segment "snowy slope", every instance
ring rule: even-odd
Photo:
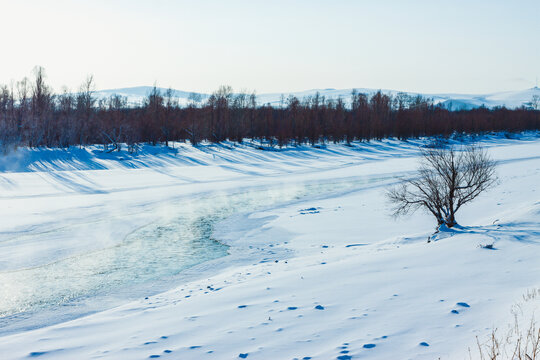
[[[409,92],[407,93],[413,96],[420,95],[430,98],[437,104],[441,103],[442,105],[451,110],[470,109],[484,106],[490,108],[501,106],[509,108],[515,108],[523,106],[528,106],[534,95],[540,96],[540,88],[535,87],[529,89],[518,91],[510,91],[487,94],[429,94]],[[282,97],[286,100],[289,95],[293,95],[300,99],[304,99],[318,93],[328,99],[336,99],[340,97],[347,102],[350,100],[351,93],[354,89],[315,89],[297,92],[285,93],[268,93],[258,94],[257,99],[260,105],[269,103],[276,106],[280,105]],[[151,92],[152,87],[144,86],[140,87],[118,89],[104,90],[96,92],[96,97],[101,98],[115,94],[127,97],[131,104],[141,104],[146,96]],[[181,105],[187,104],[190,92],[175,90],[174,95],[179,101]],[[372,94],[378,91],[378,89],[356,88],[359,93]],[[400,92],[395,90],[381,89],[383,93],[395,95]],[[210,95],[201,93],[200,95],[203,102]],[[160,87],[160,92],[164,93],[166,89]]]
[[[493,137],[481,140],[499,164],[500,185],[457,214],[461,227],[440,236],[436,242],[425,243],[435,224],[428,215],[420,213],[405,219],[390,218],[383,190],[401,176],[409,176],[417,163],[419,141],[402,142],[391,140],[348,146],[334,144],[322,149],[307,147],[264,152],[249,145],[204,145],[197,148],[175,143],[176,151],[146,146],[139,155],[101,153],[99,146],[74,152],[23,149],[7,158],[0,176],[2,192],[0,244],[0,311],[12,313],[0,319],[0,359],[88,359],[92,358],[129,359],[242,359],[468,359],[467,348],[475,346],[475,335],[483,339],[493,327],[503,328],[512,321],[511,308],[527,290],[539,288],[540,202],[537,186],[540,181],[540,141],[535,135],[516,140]],[[176,262],[191,258],[167,244],[187,248],[176,237],[184,223],[192,232],[212,228],[211,236],[227,246],[228,256],[204,254],[187,269]],[[191,246],[186,249],[199,257],[201,249]],[[477,247],[492,242],[496,251]]]
[[[483,106],[490,108],[500,106],[504,106],[508,108],[515,108],[523,106],[529,106],[533,96],[540,96],[540,88],[535,87],[529,89],[518,91],[510,91],[481,95],[442,94],[434,95],[434,99],[439,99],[448,109],[468,109]]]

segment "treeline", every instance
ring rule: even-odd
[[[271,146],[279,146],[336,142],[366,141],[391,137],[403,139],[427,136],[449,136],[453,134],[477,134],[502,131],[515,132],[540,129],[540,111],[524,109],[485,108],[463,111],[450,111],[421,96],[412,96],[402,93],[392,96],[378,92],[373,95],[352,92],[349,103],[342,99],[327,99],[319,94],[303,99],[293,97],[283,98],[279,106],[258,105],[255,94],[234,93],[230,87],[222,87],[203,102],[194,95],[188,105],[180,106],[172,90],[161,94],[155,87],[142,104],[135,106],[128,104],[126,97],[114,96],[98,100],[93,95],[93,79],[89,76],[77,94],[65,91],[57,96],[46,83],[43,68],[35,68],[33,81],[25,79],[10,87],[0,86],[0,144],[4,150],[19,146],[67,147],[77,145],[103,144],[109,152],[120,148],[122,144],[127,144],[129,151],[135,151],[139,143],[155,144],[189,140],[194,146],[203,141],[220,142],[227,140],[239,142],[249,139]]]

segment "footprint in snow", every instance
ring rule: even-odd
[[[464,302],[459,302],[455,304],[458,306],[464,308],[470,308],[470,305]],[[452,312],[450,313],[455,314],[459,314],[459,311],[455,309],[454,309],[450,311]]]
[[[320,305],[315,306],[315,309],[320,310],[324,310],[325,309],[324,306]]]
[[[370,344],[365,344],[364,343],[363,348],[368,349],[375,348],[376,346],[375,344],[369,343]]]
[[[240,358],[244,359],[248,357],[248,353],[241,353],[239,354],[239,358]]]
[[[316,207],[310,207],[312,208],[308,208],[299,210],[299,212],[301,215],[312,214],[316,214],[320,212],[319,209],[321,209],[320,207],[314,208]]]
[[[43,352],[31,352],[29,355],[29,357],[36,357],[47,354],[47,352],[45,351]]]

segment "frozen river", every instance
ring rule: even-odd
[[[205,194],[192,198],[177,200],[160,205],[160,212],[167,212],[166,217],[137,228],[120,241],[102,242],[105,246],[88,251],[70,252],[64,257],[55,257],[53,261],[35,266],[22,267],[0,272],[0,281],[4,290],[0,293],[0,325],[3,333],[40,326],[61,320],[65,320],[116,305],[138,297],[165,290],[177,284],[182,271],[193,266],[228,255],[228,247],[212,237],[215,223],[237,213],[247,213],[265,208],[276,207],[309,198],[325,197],[353,190],[371,183],[393,178],[366,177],[344,180],[321,181],[309,183],[297,183]],[[80,229],[68,226],[46,233],[46,240],[50,242],[63,241],[72,231],[76,236]],[[35,237],[36,242],[45,234],[24,234],[24,238]]]

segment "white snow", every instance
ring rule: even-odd
[[[435,104],[441,104],[445,107],[451,110],[459,110],[463,109],[467,110],[484,106],[488,108],[500,107],[504,106],[507,108],[517,108],[523,106],[530,106],[532,100],[535,95],[540,96],[540,88],[535,87],[523,90],[508,91],[484,94],[428,93],[408,92],[404,92],[411,96],[415,96],[420,95],[427,98],[433,99]],[[260,104],[271,104],[275,106],[281,106],[282,97],[285,101],[289,95],[293,95],[302,100],[313,96],[318,93],[328,99],[336,99],[341,98],[348,104],[350,101],[352,91],[355,90],[359,93],[363,93],[372,95],[379,90],[386,94],[396,95],[401,91],[388,89],[352,88],[346,89],[313,89],[304,91],[276,93],[267,93],[257,94],[257,102]],[[108,97],[114,94],[127,98],[128,102],[133,105],[142,105],[145,99],[151,91],[153,87],[145,86],[139,87],[103,90],[97,91],[94,95],[99,99]],[[185,106],[190,102],[189,97],[191,93],[179,90],[173,90],[173,97],[178,100],[180,105]],[[205,101],[209,96],[209,94],[199,93],[202,101]],[[163,94],[168,90],[164,88],[158,88]]]
[[[235,358],[262,359],[466,359],[477,340],[512,321],[510,309],[528,290],[539,288],[540,200],[537,190],[540,179],[540,139],[533,133],[515,140],[499,136],[485,137],[480,141],[498,162],[499,185],[457,214],[461,226],[438,236],[437,241],[426,243],[436,224],[427,214],[419,213],[407,218],[392,219],[383,191],[402,176],[410,176],[417,165],[419,140],[406,142],[391,140],[361,144],[263,151],[251,145],[204,145],[194,148],[186,144],[175,144],[175,150],[145,146],[137,156],[124,153],[103,154],[99,147],[66,150],[20,149],[0,161],[1,209],[0,262],[0,358],[86,359],[95,358],[126,359],[231,359]],[[493,242],[495,251],[478,247]]]

